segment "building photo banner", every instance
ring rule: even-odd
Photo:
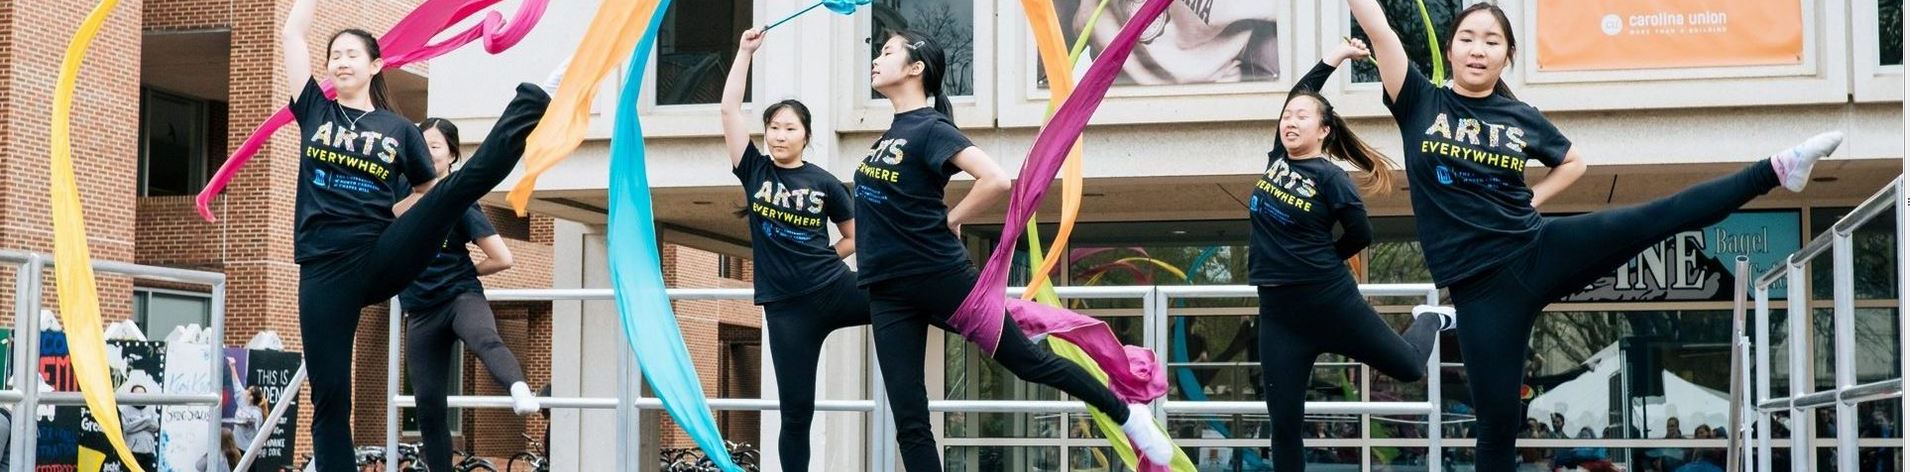
[[[1161,17],[1150,23],[1115,83],[1122,86],[1200,84],[1274,81],[1280,77],[1278,30],[1278,14],[1283,2],[1262,2],[1183,0],[1171,5]],[[1086,0],[1053,0],[1066,43],[1073,45],[1085,31],[1090,36],[1083,56],[1085,61],[1098,58],[1116,34],[1135,14],[1141,2]],[[1045,74],[1038,77],[1038,86],[1047,87]]]
[[[1540,71],[1574,71],[1786,65],[1801,63],[1804,52],[1802,2],[1797,0],[1537,0],[1535,37]]]

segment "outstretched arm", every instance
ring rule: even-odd
[[[314,22],[317,0],[296,0],[281,32],[282,63],[290,95],[295,102],[312,75],[307,37]]]
[[[747,119],[743,116],[742,103],[747,90],[750,68],[753,54],[761,45],[765,33],[757,29],[752,29],[744,32],[739,42],[740,46],[728,75],[722,96],[720,106],[722,125],[732,167],[740,165],[743,154],[751,141]]]
[[[1387,96],[1397,98],[1405,81],[1410,62],[1402,42],[1397,33],[1390,27],[1384,10],[1377,0],[1347,0],[1348,6],[1358,24],[1367,34],[1372,43],[1373,52],[1378,61],[1382,84]]]

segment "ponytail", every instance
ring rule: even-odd
[[[946,117],[949,121],[953,122],[953,109],[952,104],[948,98],[938,90],[933,97],[933,108],[938,112]]]
[[[1319,103],[1321,123],[1331,129],[1322,144],[1321,151],[1329,156],[1349,163],[1366,174],[1360,183],[1361,191],[1369,195],[1383,195],[1392,191],[1394,165],[1387,157],[1358,136],[1329,102],[1324,97],[1313,91],[1295,91],[1288,101],[1301,97],[1308,97]]]

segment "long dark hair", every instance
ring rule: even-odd
[[[375,107],[384,110],[394,113],[402,114],[390,96],[382,71],[373,71],[369,86],[370,97]],[[372,60],[382,59],[382,53],[378,42],[375,36],[369,32],[359,28],[350,28],[341,30],[334,34],[327,44],[328,48],[337,41],[340,37],[348,35],[358,38],[365,46],[368,57]]]
[[[898,30],[891,33],[891,37],[903,38],[909,62],[920,62],[924,64],[924,70],[921,78],[924,92],[933,99],[933,108],[952,122],[954,118],[952,104],[943,90],[944,79],[947,68],[946,53],[930,36],[911,30]]]
[[[429,118],[418,124],[420,131],[431,130],[435,129],[442,134],[446,141],[448,150],[452,157],[451,161],[453,165],[462,159],[458,127],[444,118]]]
[[[1517,42],[1511,22],[1506,14],[1495,2],[1481,2],[1471,5],[1452,17],[1444,36],[1445,53],[1448,69],[1456,72],[1457,68],[1451,54],[1454,39],[1461,23],[1475,13],[1485,12],[1491,14],[1504,32],[1508,51],[1506,57],[1508,67],[1512,64],[1517,52]],[[1502,73],[1494,87],[1494,93],[1513,99],[1517,99],[1505,81]]]
[[[776,114],[783,109],[788,109],[795,114],[803,128],[805,143],[811,139],[811,114],[809,108],[797,99],[786,99],[770,105],[764,109],[762,119],[766,128]]]
[[[1316,101],[1320,107],[1320,120],[1330,131],[1322,144],[1322,152],[1337,159],[1351,163],[1366,174],[1360,185],[1363,192],[1374,195],[1384,194],[1391,191],[1394,165],[1387,157],[1357,136],[1327,99],[1312,90],[1297,90],[1287,98],[1287,104],[1298,98],[1307,97]]]

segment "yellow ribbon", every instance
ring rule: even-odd
[[[119,1],[102,0],[82,22],[66,51],[55,87],[49,135],[50,145],[50,191],[54,231],[54,248],[57,302],[69,345],[72,368],[86,405],[115,451],[132,472],[144,472],[125,442],[108,365],[95,278],[91,267],[83,214],[72,163],[70,118],[78,74],[88,48]]]
[[[591,106],[601,80],[615,70],[629,54],[645,31],[657,9],[658,0],[604,0],[564,72],[564,77],[545,115],[527,139],[526,150],[522,159],[526,167],[525,174],[506,197],[519,216],[524,216],[537,179],[543,173],[571,154],[584,140],[590,118]],[[619,97],[628,100],[637,97]]]

